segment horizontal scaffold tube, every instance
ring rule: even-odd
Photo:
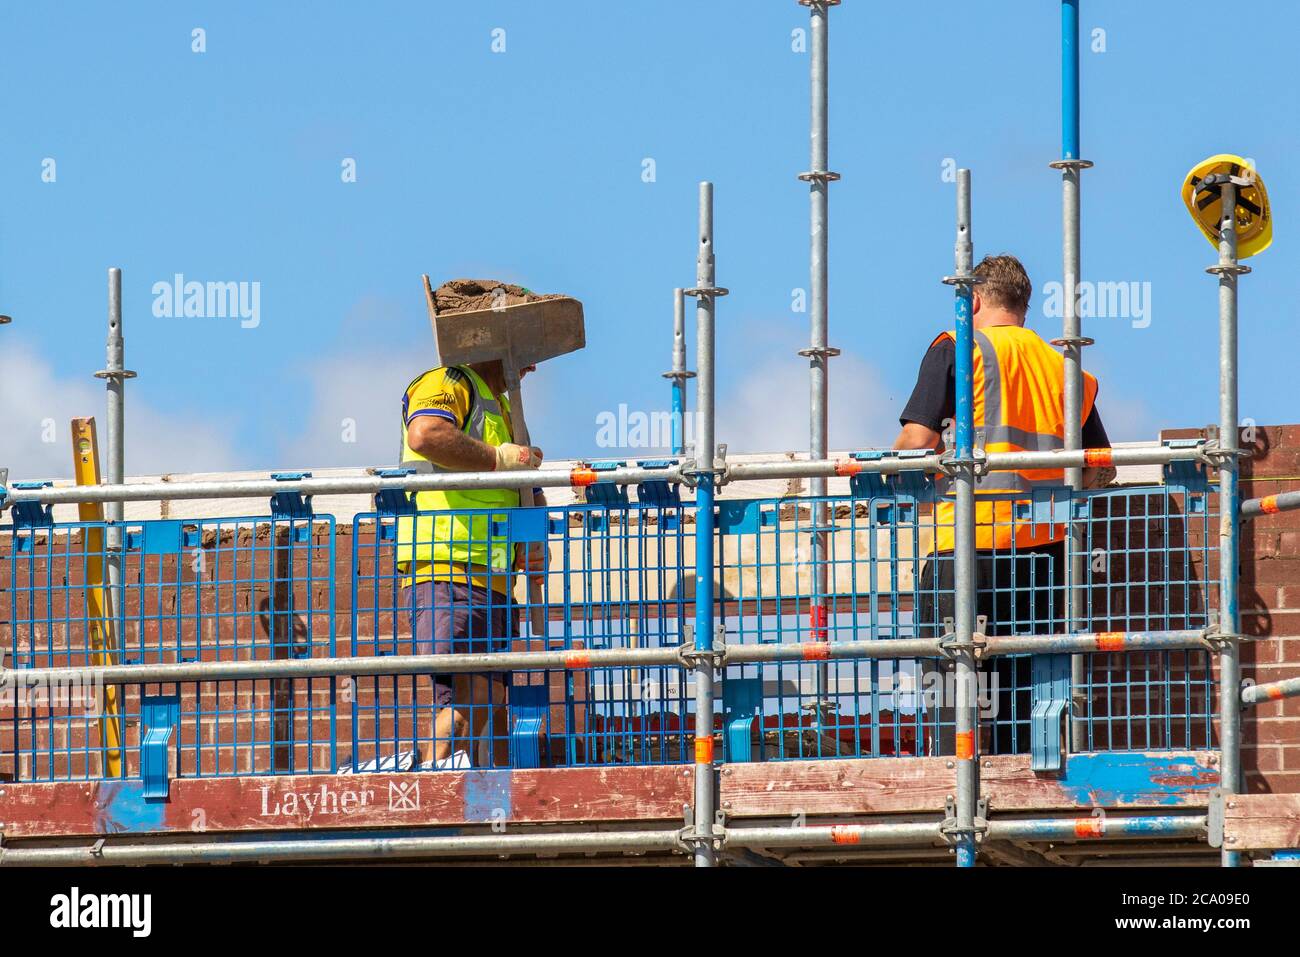
[[[512,652],[476,654],[403,655],[240,661],[208,661],[128,665],[8,669],[0,673],[0,687],[6,681],[21,681],[31,686],[71,681],[98,682],[106,684],[361,676],[483,672],[540,669],[578,669],[621,666],[681,665],[678,647],[655,648]]]
[[[1136,632],[1107,632],[1066,635],[986,637],[979,653],[981,657],[1028,654],[1139,652],[1161,650],[1208,650],[1212,647],[1203,629]]]
[[[990,453],[980,460],[980,467],[990,471],[1063,469],[1068,468],[1149,465],[1164,465],[1175,461],[1202,460],[1205,456],[1200,448],[1150,445],[1108,449],[1094,449]],[[935,454],[913,457],[892,457],[864,460],[853,459],[792,461],[730,464],[727,471],[727,482],[786,478],[809,478],[843,476],[874,472],[887,474],[907,471],[944,472],[944,458]]]
[[[993,819],[989,822],[985,838],[989,840],[1016,841],[1061,841],[1102,839],[1205,837],[1207,819],[1205,815],[1180,816],[1121,816],[1098,815],[1078,818],[1014,820]]]
[[[268,861],[301,861],[380,858],[395,859],[465,854],[527,854],[572,852],[576,853],[669,850],[679,849],[679,832],[671,830],[653,831],[623,831],[546,834],[498,834],[389,838],[355,838],[154,844],[104,844],[100,846],[0,849],[0,865],[13,866],[128,865],[228,863]]]
[[[1252,705],[1263,704],[1292,697],[1300,696],[1300,676],[1269,683],[1252,685],[1244,689],[1241,696],[1244,705]]]
[[[18,501],[49,505],[92,502],[212,499],[250,497],[267,497],[281,493],[299,493],[305,495],[348,494],[372,494],[386,490],[424,491],[433,490],[519,489],[537,487],[584,487],[595,483],[632,484],[655,480],[681,482],[680,468],[673,466],[659,469],[624,467],[597,472],[587,468],[421,474],[398,476],[371,475],[329,478],[273,479],[251,479],[185,482],[146,482],[112,485],[52,487],[36,489],[14,489],[12,482],[6,489],[6,505]]]
[[[655,648],[595,649],[432,655],[400,655],[237,661],[209,661],[101,666],[26,668],[0,670],[0,686],[20,683],[29,687],[75,683],[114,684],[372,676],[529,670],[579,670],[610,667],[685,666],[692,649],[686,645]],[[1202,630],[979,638],[981,658],[1005,655],[1203,649],[1210,647]],[[725,664],[793,661],[932,658],[945,656],[944,638],[730,645],[723,652]]]
[[[411,491],[551,487],[583,487],[597,483],[631,485],[652,480],[683,483],[684,467],[678,464],[663,468],[627,467],[597,470],[585,467],[509,472],[468,472],[391,476],[372,475],[329,478],[259,479],[183,482],[143,482],[118,485],[72,486],[23,489],[6,486],[3,506],[18,501],[47,505],[78,503],[268,497],[277,493],[294,492],[305,495],[372,494],[385,490]],[[990,471],[1061,468],[1108,465],[1166,464],[1173,461],[1200,459],[1199,449],[1153,446],[1066,451],[990,453],[985,463]],[[845,476],[865,472],[891,473],[918,470],[934,473],[945,470],[942,458],[934,454],[907,458],[888,457],[876,460],[820,460],[730,464],[722,483],[785,478]]]
[[[679,830],[586,832],[551,834],[495,834],[413,837],[175,843],[108,843],[68,847],[0,848],[0,866],[91,866],[185,864],[220,864],[267,861],[297,862],[354,859],[395,859],[478,854],[505,855],[513,854],[610,853],[685,850]],[[1065,842],[1104,839],[1203,837],[1208,823],[1204,815],[1188,816],[1102,816],[988,821],[984,840]],[[938,821],[794,827],[735,827],[713,830],[725,847],[737,849],[834,846],[928,845],[944,839]]]
[[[1240,507],[1241,518],[1254,518],[1259,516],[1300,509],[1300,491],[1291,491],[1263,497],[1250,499],[1243,501]]]

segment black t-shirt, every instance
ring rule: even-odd
[[[928,349],[922,360],[916,385],[900,417],[900,424],[915,423],[940,433],[944,432],[944,421],[955,418],[955,343],[946,337]],[[1110,448],[1110,442],[1095,404],[1082,427],[1082,443],[1084,448]]]

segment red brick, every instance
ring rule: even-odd
[[[1295,793],[1300,792],[1300,773],[1282,773],[1254,774],[1246,775],[1247,793]]]
[[[1300,746],[1300,718],[1262,718],[1256,720],[1256,729],[1255,740],[1259,745],[1276,744],[1292,746]]]
[[[1300,749],[1291,749],[1275,746],[1257,747],[1245,746],[1242,750],[1242,765],[1247,774],[1254,772],[1269,772],[1283,770],[1284,756],[1289,750],[1300,756]],[[1299,761],[1296,769],[1300,769]]]

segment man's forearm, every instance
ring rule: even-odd
[[[467,435],[460,430],[442,429],[430,436],[423,437],[420,446],[412,445],[412,449],[442,468],[457,471],[493,471],[496,467],[496,454],[492,447]]]
[[[925,426],[912,422],[907,422],[904,426],[892,447],[896,450],[933,449],[938,447],[942,438],[941,434]]]

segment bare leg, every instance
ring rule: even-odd
[[[434,759],[440,761],[452,756],[457,751],[466,751],[476,766],[484,766],[485,762],[478,760],[478,739],[491,735],[492,754],[491,767],[507,767],[509,762],[508,711],[505,707],[506,691],[502,683],[479,675],[456,675],[453,680],[453,705],[436,709],[431,729],[434,742]]]
[[[431,734],[434,744],[434,758],[438,762],[452,756],[454,743],[460,745],[463,751],[470,734],[470,725],[467,709],[458,709],[454,707],[443,707],[436,709],[431,726]]]

